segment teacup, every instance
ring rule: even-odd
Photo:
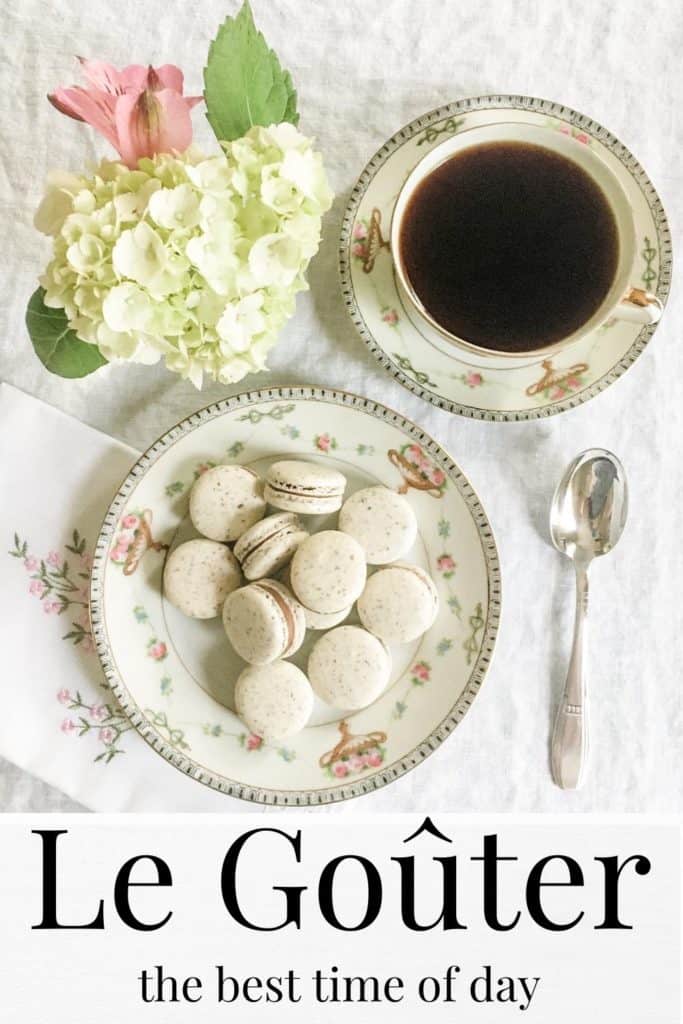
[[[468,129],[437,145],[412,170],[399,193],[392,217],[390,241],[399,293],[407,315],[419,331],[438,348],[473,365],[504,368],[535,362],[540,358],[548,358],[583,338],[613,318],[643,325],[654,324],[661,316],[662,304],[656,296],[632,284],[638,254],[633,214],[629,200],[619,180],[604,160],[587,145],[553,128],[523,123],[507,122]],[[586,321],[566,335],[548,345],[511,352],[481,346],[451,332],[428,311],[412,284],[405,266],[405,255],[402,251],[402,227],[407,208],[417,189],[440,165],[471,147],[507,142],[524,143],[542,147],[571,161],[584,171],[599,188],[613,214],[617,236],[616,271],[598,306]]]

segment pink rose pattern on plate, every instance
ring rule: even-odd
[[[438,557],[436,563],[437,569],[446,580],[454,577],[457,566],[453,558],[450,554],[444,553]]]
[[[168,645],[164,641],[159,639],[149,615],[143,605],[135,605],[132,610],[133,617],[137,623],[145,628],[148,632],[146,643],[146,655],[155,662],[161,664],[167,660],[169,653]],[[173,691],[172,678],[165,668],[164,672],[160,679],[159,686],[161,696],[169,697]]]
[[[209,469],[215,467],[216,463],[210,460],[206,460],[198,464],[193,471],[193,478],[189,483],[181,480],[176,480],[166,486],[165,491],[167,497],[174,497],[183,493],[204,473]],[[239,443],[227,452],[231,457],[235,457],[241,449]]]
[[[405,444],[399,451],[392,449],[388,452],[388,458],[402,474],[404,481],[399,488],[399,493],[406,494],[410,488],[425,491],[435,498],[441,498],[447,485],[447,478],[445,472],[437,466],[417,443]]]
[[[130,575],[135,572],[142,558],[148,550],[163,552],[168,550],[168,544],[156,541],[152,533],[152,524],[153,514],[151,509],[135,509],[127,512],[121,517],[109,555],[111,562],[116,565],[122,567],[124,575]]]
[[[348,452],[360,456],[374,455],[375,449],[373,445],[360,442],[350,446],[345,446],[333,435],[327,431],[320,434],[313,435],[312,444],[314,450],[323,454],[328,454],[332,452]],[[282,434],[295,440],[301,436],[301,431],[295,425],[289,425],[281,429]]]
[[[335,437],[332,436],[328,433],[324,433],[315,436],[313,440],[314,447],[320,452],[325,453],[338,448],[338,443]]]
[[[421,686],[430,681],[432,668],[430,664],[424,661],[419,661],[410,668],[410,675],[412,684],[416,686]]]
[[[383,747],[376,746],[368,748],[361,753],[347,757],[343,757],[326,767],[327,775],[337,779],[343,779],[350,775],[356,775],[369,768],[378,768],[383,764],[386,752]]]
[[[272,750],[283,760],[288,764],[296,759],[296,753],[293,749],[282,746],[272,747],[265,743],[263,739],[255,733],[239,732],[231,732],[219,724],[206,723],[203,727],[204,734],[215,738],[228,737],[237,743],[248,753]]]
[[[386,756],[385,744],[387,739],[387,733],[378,731],[363,735],[352,734],[346,721],[341,721],[338,726],[341,738],[335,747],[321,756],[319,763],[328,777],[337,780],[361,773],[370,769],[376,769],[382,765]]]
[[[147,645],[147,653],[149,657],[156,661],[162,661],[167,657],[168,653],[167,645],[162,641],[152,638]]]
[[[130,548],[133,542],[135,531],[140,521],[140,514],[134,513],[128,513],[121,518],[120,527],[110,553],[110,559],[114,564],[124,566]]]
[[[451,554],[445,551],[436,558],[436,571],[445,581],[448,594],[447,605],[451,612],[459,618],[461,617],[461,605],[452,581],[456,575],[457,563]],[[438,523],[438,536],[444,541],[448,541],[451,534],[451,523],[443,516]]]

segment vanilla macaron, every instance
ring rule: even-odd
[[[341,531],[327,530],[310,536],[297,550],[292,560],[290,574],[292,588],[296,596],[305,607],[320,613],[338,613],[352,605],[363,591],[366,578],[366,565],[364,551],[357,541]]]
[[[229,542],[238,539],[241,534],[264,516],[266,505],[263,495],[263,485],[258,476],[250,469],[237,465],[218,465],[204,472],[195,482],[190,493],[189,511],[191,520],[198,532],[215,541]]]
[[[304,612],[306,625],[307,629],[318,631],[328,630],[342,623],[350,614],[353,607],[353,603],[336,612],[328,613],[316,612],[302,605]],[[282,580],[289,589],[293,589],[291,583],[291,562],[282,574]]]
[[[287,564],[299,546],[309,535],[303,528],[299,517],[294,513],[283,512],[268,516],[253,525],[239,538],[233,550],[246,578],[252,580],[272,576]]]
[[[223,623],[228,639],[239,656],[252,665],[266,665],[295,653],[303,642],[306,627],[303,609],[297,600],[283,584],[275,580],[264,579],[253,582],[231,593],[223,606]]]
[[[317,640],[310,654],[308,664],[308,676],[314,692],[326,703],[336,708],[354,710],[366,707],[379,697],[389,681],[391,669],[391,658],[384,642],[361,627],[349,625],[335,628],[326,633]]]
[[[292,460],[282,460],[272,464],[266,475],[265,496],[267,502],[275,508],[307,515],[325,514],[337,511],[341,506],[346,485],[346,479],[341,473],[331,468],[315,463]]]
[[[237,713],[249,730],[259,736],[266,742],[277,743],[299,733],[306,725],[312,712],[314,701],[313,691],[305,674],[292,663],[284,661],[276,661],[265,667],[247,667],[238,677],[235,688],[235,705]]]
[[[398,563],[379,570],[370,577],[357,604],[360,620],[367,630],[388,643],[407,643],[419,637],[431,627],[437,615],[439,603],[437,590],[430,576],[419,566]]]
[[[374,565],[390,563],[406,555],[414,543],[417,535],[417,521],[410,503],[398,493],[383,486],[373,486],[357,491],[348,498],[342,507],[339,517],[339,529],[355,538],[365,551],[367,562]]]
[[[204,538],[187,541],[175,548],[167,557],[163,577],[164,594],[168,601],[189,617],[201,619],[213,618],[219,614],[227,596],[241,585],[242,580],[239,564],[227,546]]]

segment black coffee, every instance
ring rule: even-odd
[[[404,265],[413,289],[434,320],[456,336],[484,348],[507,352],[529,351],[558,341],[582,326],[598,308],[614,280],[618,256],[618,234],[614,215],[600,187],[577,164],[539,145],[503,141],[475,146],[443,162],[417,187],[405,211],[399,238]]]

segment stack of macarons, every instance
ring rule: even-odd
[[[365,707],[379,697],[391,678],[391,657],[387,644],[411,642],[431,627],[439,607],[434,582],[422,568],[400,561],[414,544],[418,527],[412,507],[403,496],[380,485],[354,492],[344,503],[346,477],[330,467],[298,460],[283,460],[272,463],[263,481],[245,466],[217,465],[198,478],[190,494],[190,519],[202,537],[180,544],[168,557],[164,573],[165,598],[187,615],[198,618],[221,617],[233,650],[249,665],[239,675],[235,690],[235,708],[249,729],[268,742],[281,742],[305,727],[313,707],[314,694],[333,707],[351,711]],[[308,657],[307,675],[288,660],[302,645],[307,629],[321,632]],[[301,517],[327,515],[339,511],[338,528],[310,533]],[[360,625],[344,623],[356,605]],[[368,578],[368,565],[378,567]]]

